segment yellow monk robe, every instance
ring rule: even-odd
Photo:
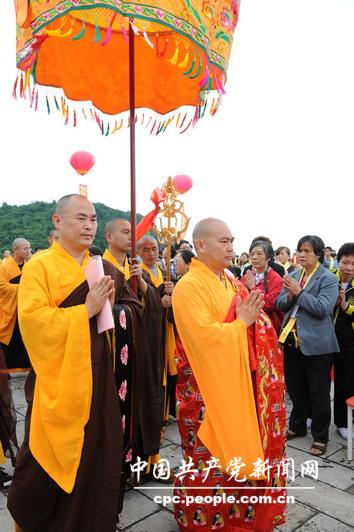
[[[12,284],[11,281],[21,275],[21,270],[12,256],[10,256],[0,264],[0,306],[1,310],[0,317],[0,342],[8,345],[12,337],[16,321],[17,313],[17,299],[19,284]]]
[[[230,323],[224,323],[235,292],[229,280],[222,281],[206,266],[197,260],[192,258],[190,270],[177,284],[172,297],[174,314],[176,325],[194,375],[201,392],[206,408],[205,418],[198,433],[199,438],[212,455],[220,460],[221,465],[224,470],[232,458],[240,456],[246,465],[241,472],[247,476],[254,471],[253,463],[259,458],[264,459],[259,430],[250,369],[246,326],[242,320],[237,319]]]
[[[18,310],[21,333],[36,375],[29,444],[32,454],[42,467],[64,491],[71,494],[80,462],[84,438],[84,428],[89,418],[92,394],[91,346],[88,314],[85,304],[64,308],[57,307],[85,280],[84,269],[90,259],[88,252],[81,265],[54,240],[52,247],[40,254],[33,257],[24,267],[18,296]]]
[[[141,268],[148,273],[152,282],[157,289],[160,286],[164,283],[164,279],[163,274],[161,270],[157,265],[156,267],[157,275],[155,275],[154,271],[147,266],[142,262],[141,264]]]
[[[125,258],[123,267],[120,265],[112,253],[107,249],[106,249],[103,255],[103,258],[115,266],[125,277],[125,278],[127,282],[130,278],[130,269],[128,259],[127,257]]]

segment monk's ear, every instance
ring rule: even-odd
[[[203,240],[199,239],[194,242],[194,243],[196,251],[203,252],[205,249],[205,242]]]
[[[105,233],[105,235],[104,235],[107,242],[107,243],[111,243],[112,241],[112,234],[110,233]]]
[[[60,229],[61,216],[57,213],[54,213],[52,217],[53,224],[56,229]]]

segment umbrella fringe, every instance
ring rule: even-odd
[[[84,104],[67,99],[60,88],[55,95],[46,87],[38,85],[33,75],[34,65],[31,72],[19,71],[13,87],[13,96],[15,100],[19,97],[28,101],[31,109],[37,110],[40,102],[44,100],[44,107],[47,113],[52,115],[54,111],[60,112],[63,117],[65,125],[78,126],[82,120],[90,120],[96,123],[102,135],[107,136],[130,127],[130,120],[127,111],[116,116],[110,116],[103,114],[91,104]],[[200,91],[200,100],[196,106],[188,106],[186,111],[181,110],[177,112],[174,110],[164,116],[151,110],[149,114],[145,109],[137,110],[135,116],[135,123],[148,131],[150,135],[159,135],[167,131],[168,127],[175,127],[179,133],[183,133],[195,126],[197,122],[207,114],[214,115],[220,104],[221,96],[224,92],[223,87],[223,81],[216,70],[209,67],[205,72],[202,81],[203,85]],[[216,90],[211,88],[215,86]]]

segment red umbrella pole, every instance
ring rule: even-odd
[[[137,251],[136,246],[136,177],[135,154],[135,67],[134,34],[131,23],[129,26],[129,95],[130,117],[130,174],[131,196],[131,254],[132,262],[136,262]],[[137,293],[137,277],[132,277],[132,286],[135,293]]]

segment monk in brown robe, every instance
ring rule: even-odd
[[[138,380],[140,384],[139,389],[135,391],[135,400],[139,401],[138,412],[139,422],[133,452],[134,456],[157,456],[159,451],[161,429],[163,422],[163,389],[162,385],[163,377],[163,313],[159,292],[151,281],[149,275],[143,272],[139,264],[130,264],[128,257],[131,247],[131,225],[129,221],[121,218],[117,218],[107,223],[105,229],[105,236],[108,246],[104,253],[103,257],[124,274],[126,280],[130,282],[132,277],[137,277],[138,295],[144,305],[144,325],[140,334],[140,338],[143,343],[142,355],[135,366],[135,379],[132,370],[127,380]],[[127,373],[129,363],[125,364],[124,357],[117,356],[116,374],[118,390],[122,379],[121,375]],[[122,408],[126,417],[125,422],[127,426],[130,413],[126,410],[129,404],[125,403]]]
[[[26,394],[29,406],[26,418],[25,438],[17,457],[14,477],[8,499],[8,507],[18,526],[25,532],[112,532],[116,530],[120,488],[123,444],[122,423],[114,372],[115,353],[110,332],[98,334],[96,318],[107,300],[127,306],[132,316],[132,335],[137,336],[136,326],[141,319],[141,306],[121,274],[108,263],[104,263],[104,277],[89,289],[84,272],[91,259],[88,250],[95,237],[97,226],[95,208],[84,196],[70,195],[59,200],[53,221],[60,234],[59,240],[48,249],[33,257],[24,269],[18,296],[20,327],[33,369],[26,383]]]

